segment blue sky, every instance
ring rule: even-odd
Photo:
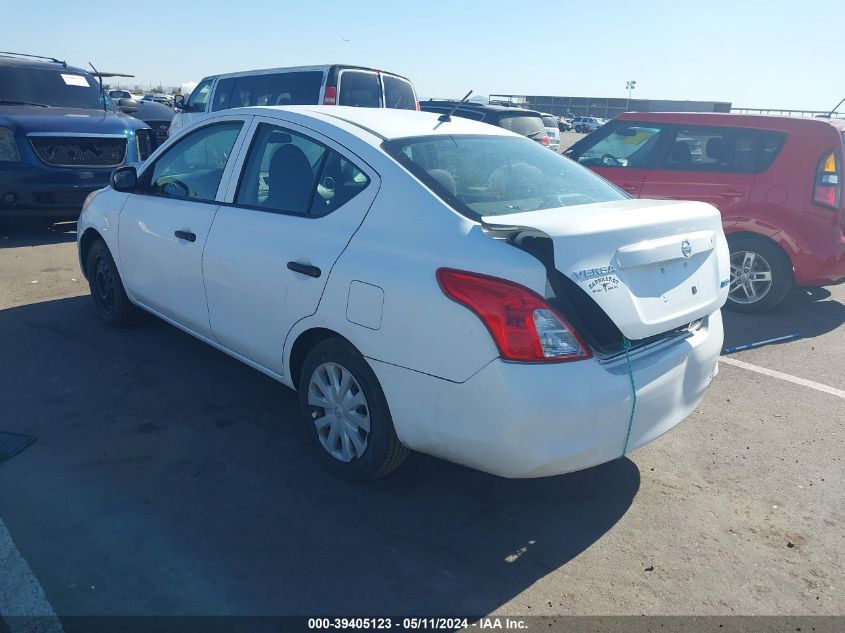
[[[625,81],[637,79],[636,97],[731,101],[739,107],[829,108],[845,96],[845,2],[810,0],[799,2],[744,0],[620,0],[530,3],[516,1],[434,0],[326,0],[316,1],[184,0],[128,2],[121,0],[42,0],[38,2],[5,1],[2,45],[4,49],[55,56],[81,66],[92,60],[100,69],[135,73],[138,82],[176,85],[211,74],[266,67],[327,63],[351,63],[388,69],[412,78],[421,96],[462,96],[469,88],[480,94],[498,93],[625,97]]]

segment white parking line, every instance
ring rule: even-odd
[[[721,356],[719,361],[723,363],[741,368],[758,373],[790,382],[845,399],[845,391],[819,383],[755,365],[729,357]]]
[[[0,611],[11,633],[61,633],[63,629],[59,620],[46,598],[42,588],[29,566],[16,547],[3,521],[0,520],[0,593]]]

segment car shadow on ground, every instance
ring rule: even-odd
[[[487,614],[588,549],[626,513],[640,486],[640,474],[633,461],[623,459],[579,473],[537,480],[505,480],[415,453],[393,476],[367,484],[351,484],[331,475],[314,459],[313,448],[297,425],[295,395],[277,383],[153,317],[133,329],[111,330],[96,322],[86,297],[77,297],[0,310],[0,355],[15,362],[0,365],[1,430],[36,435],[39,441],[0,467],[0,514],[58,614],[327,614]]]
[[[812,338],[831,332],[845,323],[845,306],[838,301],[831,299],[831,292],[823,288],[804,289],[794,290],[780,306],[768,313],[757,315],[740,313],[727,309],[723,310],[725,329],[725,347],[732,347],[800,332],[800,338]]]
[[[22,220],[16,220],[14,226],[10,228],[0,224],[0,249],[72,242],[76,240],[76,221],[67,221],[53,222],[36,219],[26,219]]]

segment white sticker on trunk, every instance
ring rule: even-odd
[[[90,84],[86,77],[81,75],[61,73],[61,76],[64,81],[66,85],[73,86],[90,87]]]

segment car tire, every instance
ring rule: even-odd
[[[125,292],[117,267],[107,246],[102,240],[97,240],[91,245],[87,255],[86,266],[86,271],[93,304],[98,318],[108,326],[121,327],[135,323],[141,311],[130,302]]]
[[[791,262],[786,253],[776,244],[763,238],[746,235],[728,239],[731,261],[730,291],[726,307],[737,312],[752,313],[763,313],[771,310],[783,302],[794,286],[794,274]],[[760,297],[755,299],[752,295]]]
[[[400,466],[410,453],[409,449],[401,444],[396,434],[386,399],[375,374],[360,353],[342,338],[331,338],[318,343],[306,356],[300,373],[298,393],[302,422],[307,433],[317,448],[319,459],[331,470],[344,478],[356,481],[367,481],[385,476]]]
[[[582,133],[583,127],[579,125],[578,125],[576,126],[575,127],[575,132],[578,133]]]

